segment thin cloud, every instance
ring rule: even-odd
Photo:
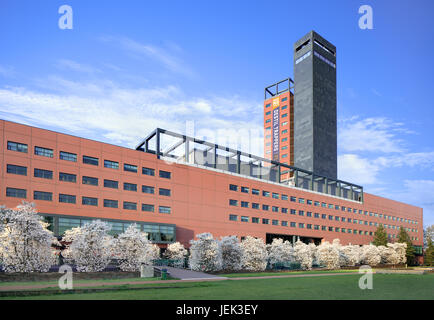
[[[56,67],[63,70],[71,70],[76,72],[87,73],[98,73],[102,71],[94,67],[71,60],[67,59],[59,59],[56,64]]]

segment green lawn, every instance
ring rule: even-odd
[[[74,280],[74,283],[89,283],[108,282],[113,283],[131,281],[129,282],[142,281],[150,281],[161,280],[161,278],[159,277],[152,277],[150,278],[131,278],[109,279],[94,279],[78,280]],[[13,286],[23,286],[40,285],[53,284],[57,285],[58,284],[58,280],[52,280],[48,281],[38,281],[16,282],[0,282],[0,287]]]
[[[351,273],[358,272],[358,269],[348,269],[344,270],[328,270],[306,271],[287,271],[265,272],[256,272],[240,273],[220,274],[217,275],[230,278],[243,277],[251,277],[270,276],[291,275],[312,274],[335,273]]]
[[[149,299],[153,300],[162,299],[188,300],[219,299],[225,300],[230,299],[240,300],[245,299],[429,299],[434,300],[434,274],[421,275],[373,274],[373,290],[361,290],[358,286],[360,275],[355,275],[311,277],[268,279],[228,280],[209,282],[197,282],[143,285],[141,286],[162,286],[171,288],[114,291],[98,293],[52,295],[48,296],[16,297],[12,299],[45,299],[49,300],[62,299]],[[130,287],[138,287],[142,285],[133,285]]]

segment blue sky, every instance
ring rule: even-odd
[[[194,126],[194,135],[262,155],[262,107],[264,86],[293,75],[292,48],[294,42],[313,29],[337,46],[339,178],[363,185],[368,192],[424,207],[424,225],[434,224],[434,112],[432,94],[434,31],[432,17],[434,1],[308,1],[192,1],[53,1],[0,0],[0,118],[28,124],[120,145],[133,147],[148,132],[158,126],[181,132]],[[374,30],[361,30],[358,26],[358,8],[364,4],[372,5]],[[64,3],[73,8],[73,30],[62,30],[58,28],[59,8]],[[247,132],[251,140],[243,139]]]

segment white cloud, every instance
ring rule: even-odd
[[[40,81],[46,84],[56,80],[58,85],[54,92],[39,91],[20,88],[0,88],[0,114],[7,119],[28,124],[62,131],[66,130],[81,136],[111,143],[133,147],[146,135],[157,127],[184,133],[186,121],[194,121],[197,138],[205,128],[214,133],[208,135],[211,140],[221,143],[236,145],[248,152],[262,155],[262,141],[261,112],[255,114],[250,112],[252,106],[257,106],[259,102],[243,100],[238,97],[187,97],[179,88],[172,86],[161,88],[124,88],[110,81],[88,82],[76,82],[57,77],[48,81]],[[247,142],[240,128],[258,133]],[[230,118],[226,118],[227,110],[238,111]]]
[[[115,43],[132,56],[139,59],[151,59],[160,63],[167,69],[173,72],[185,75],[191,77],[195,77],[196,73],[189,67],[178,57],[168,51],[174,51],[178,54],[182,51],[180,47],[173,43],[168,46],[169,50],[150,44],[144,44],[126,37],[120,37],[106,36],[100,38],[101,41],[106,42],[113,42]]]
[[[67,59],[61,59],[57,61],[56,66],[60,69],[65,70],[70,70],[83,73],[96,73],[101,72],[100,70],[94,67],[84,64],[79,63],[75,61]]]
[[[380,166],[374,162],[369,161],[369,159],[361,157],[355,154],[344,154],[338,156],[338,171],[339,179],[350,182],[353,182],[360,185],[371,184],[378,183],[377,176],[380,170]]]
[[[369,152],[380,152],[384,153],[401,152],[405,150],[403,146],[402,147],[403,141],[397,137],[397,132],[403,133],[402,123],[393,122],[391,119],[381,118],[369,118],[363,119],[353,118],[340,121],[340,126],[338,134],[338,147],[345,152],[354,152],[358,151]]]

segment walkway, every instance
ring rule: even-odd
[[[201,272],[194,271],[187,269],[183,269],[165,266],[159,268],[166,268],[169,273],[171,277],[180,279],[181,280],[221,280],[228,279],[225,277],[212,275]]]

